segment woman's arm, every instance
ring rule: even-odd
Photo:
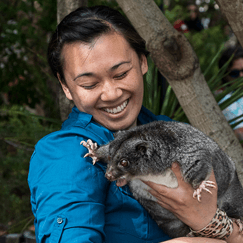
[[[178,163],[173,163],[172,170],[175,174],[177,178],[179,186],[175,189],[171,188],[161,185],[150,182],[144,182],[153,189],[149,192],[158,199],[158,204],[175,214],[177,217],[191,228],[196,231],[200,230],[209,224],[214,216],[217,209],[217,188],[210,188],[211,194],[205,191],[201,193],[202,197],[200,202],[192,196],[194,191],[191,185],[183,180]],[[234,223],[233,231],[229,238],[225,242],[232,243],[238,243],[243,242],[243,234],[240,234],[238,226]],[[188,241],[180,241],[183,242],[200,242],[198,241],[192,241],[199,238],[183,238],[184,239],[188,239]],[[209,179],[210,181],[214,181],[216,183],[215,177],[213,171]],[[171,243],[174,241],[170,241]]]
[[[91,162],[83,158],[87,150],[79,144],[82,138],[65,135],[66,133],[57,132],[47,136],[36,145],[36,149],[31,159],[28,180],[30,188],[32,209],[35,217],[35,223],[36,241],[45,243],[54,242],[91,242],[102,243],[105,236],[104,230],[105,218],[104,206],[106,198],[106,187],[109,185],[107,180],[104,176],[104,171],[97,165],[93,166]]]
[[[226,241],[228,243],[240,243],[240,242],[242,243],[243,241],[243,236],[242,232],[240,235],[239,228],[234,222],[233,227],[233,231],[232,233]]]
[[[178,238],[171,240],[165,242],[172,243],[226,243],[226,241],[216,239],[202,238],[198,237],[194,238],[182,237],[184,238]]]

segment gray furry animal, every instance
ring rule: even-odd
[[[188,226],[186,225],[170,212],[156,203],[156,199],[148,192],[148,186],[144,184],[141,180],[147,181],[148,180],[174,188],[178,186],[177,180],[171,169],[172,163],[176,161],[180,164],[181,172],[185,181],[191,184],[195,191],[194,196],[200,200],[200,194],[202,190],[210,191],[208,187],[214,187],[212,182],[207,181],[213,169],[218,187],[218,207],[226,212],[229,217],[238,219],[243,218],[243,189],[237,176],[234,163],[219,147],[215,142],[200,131],[185,123],[175,122],[156,121],[146,125],[142,125],[126,131],[119,131],[114,135],[115,139],[106,145],[99,147],[90,140],[80,142],[90,151],[86,156],[92,156],[94,164],[97,160],[101,160],[107,163],[106,177],[111,181],[116,181],[117,186],[122,186],[128,183],[131,191],[135,199],[137,199],[150,214],[160,227],[171,237],[179,237],[187,235],[190,231]]]

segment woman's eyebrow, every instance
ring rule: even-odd
[[[119,63],[110,68],[110,71],[114,71],[115,70],[120,66],[124,64],[129,64],[132,62],[130,61],[123,61]]]
[[[110,68],[110,71],[114,71],[115,70],[119,67],[124,64],[129,64],[132,62],[130,61],[123,61],[115,65]],[[79,78],[84,76],[91,77],[89,76],[94,76],[94,73],[90,72],[85,72],[80,74],[79,74],[72,80],[74,81]]]
[[[87,77],[95,75],[91,72],[85,72],[87,73],[82,73],[77,75],[73,80],[74,81],[79,78],[83,76],[89,76]]]

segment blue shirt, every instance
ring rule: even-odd
[[[97,123],[93,120],[91,115],[81,112],[75,107],[74,107],[68,119],[64,122],[61,130],[50,134],[41,139],[37,144],[31,159],[29,171],[28,181],[31,193],[31,200],[32,210],[35,217],[35,226],[37,243],[58,243],[56,242],[69,243],[73,242],[82,243],[93,242],[98,243],[102,242],[109,243],[153,243],[164,241],[170,239],[157,225],[152,219],[145,209],[134,199],[129,190],[128,186],[121,187],[117,187],[115,182],[109,182],[104,176],[106,168],[102,162],[98,162],[93,166],[91,158],[83,158],[87,151],[85,147],[80,145],[80,141],[90,139],[100,145],[106,144],[114,138],[112,132]],[[172,120],[165,116],[155,116],[143,106],[137,120],[141,124],[145,124],[157,120]]]

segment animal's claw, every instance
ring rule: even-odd
[[[197,199],[200,203],[201,199],[201,194],[202,190],[204,190],[211,194],[213,193],[207,188],[206,187],[216,188],[215,183],[212,181],[203,181],[195,191],[194,189],[193,198],[196,198],[197,196]]]
[[[211,194],[213,193],[209,190],[210,189],[205,188],[202,189],[206,191]]]
[[[97,147],[97,143],[93,143],[91,139],[88,139],[87,142],[83,141],[82,141],[79,143],[88,149],[88,153],[84,155],[84,158],[89,156],[90,157],[92,158],[93,166],[98,160],[98,159],[95,153],[96,150],[98,146]]]

